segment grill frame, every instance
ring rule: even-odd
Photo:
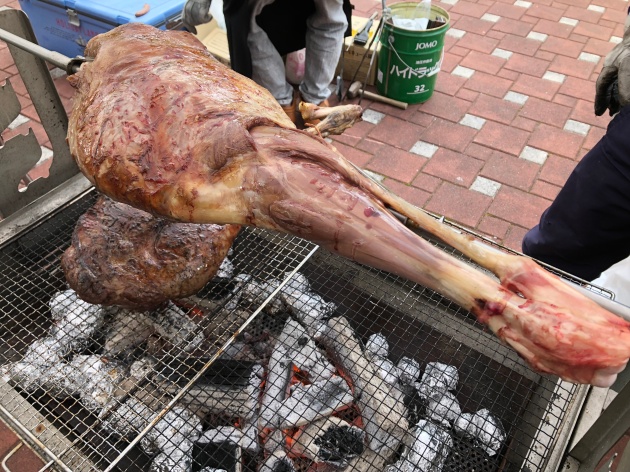
[[[386,307],[407,305],[407,312],[413,307],[419,312],[428,312],[420,322],[430,321],[435,332],[456,341],[466,340],[474,332],[480,339],[474,346],[486,346],[485,351],[492,357],[503,358],[505,362],[522,373],[531,373],[511,350],[501,347],[502,351],[495,351],[487,347],[488,342],[500,346],[492,334],[483,331],[473,317],[439,295],[391,275],[365,268],[327,253],[310,243],[301,242],[293,248],[299,248],[300,256],[294,259],[293,274],[299,269],[311,265],[310,279],[317,292],[329,294],[323,289],[328,276],[318,276],[324,282],[318,282],[317,272],[325,264],[329,273],[344,276],[355,289],[360,286],[363,294],[368,293]],[[542,381],[536,392],[531,392],[533,399],[523,411],[521,420],[532,423],[527,427],[529,444],[518,442],[509,445],[531,470],[543,470],[548,466],[552,450],[562,442],[563,431],[570,427],[576,406],[581,403],[586,388],[541,377]],[[0,245],[0,262],[6,250],[11,244],[37,245],[36,238],[32,238],[32,234],[42,233],[41,241],[49,241],[48,227],[57,225],[57,219],[65,220],[64,213],[92,199],[95,192],[88,191],[58,210],[52,215]],[[273,294],[254,309],[254,313],[244,323],[234,326],[222,345],[204,367],[209,367],[222,350],[250,323],[257,320],[265,306],[273,300]],[[96,470],[119,470],[114,468],[120,461],[125,471],[124,458],[142,438],[136,435],[131,444]],[[365,309],[351,306],[357,300],[351,295],[344,301],[345,295],[341,295],[341,314],[351,317]],[[54,270],[55,262],[61,256],[61,248],[50,254],[51,259],[43,265]],[[194,382],[194,378],[178,393],[178,397],[166,404],[165,414]],[[254,229],[253,233],[265,240],[278,236]],[[70,221],[65,223],[66,243],[70,244],[68,234],[74,224]],[[512,470],[502,465],[495,469],[484,468],[482,459],[481,468],[477,463],[477,470]],[[411,304],[408,299],[416,297],[423,300],[423,305]],[[156,426],[154,421],[140,433],[148,433]],[[554,424],[542,424],[541,419],[545,416],[552,419]],[[477,457],[484,459],[483,453],[467,454],[466,458]],[[462,455],[466,448],[459,445],[455,448]],[[81,470],[71,463],[66,470]],[[70,220],[78,218],[82,211],[76,211]],[[198,378],[204,373],[204,368],[196,372]],[[284,272],[274,267],[273,275]],[[273,254],[283,254],[283,250],[273,250]],[[58,460],[63,463],[67,460],[62,455]],[[256,253],[261,254],[266,251],[251,249]],[[373,304],[374,300],[366,300],[364,304]],[[430,313],[440,313],[439,317],[432,317]],[[378,285],[373,285],[373,280],[378,280]],[[78,452],[73,447],[71,455]],[[0,304],[4,302],[5,298],[0,298]],[[8,413],[4,407],[1,413]],[[456,467],[444,470],[458,470]],[[41,254],[37,249],[33,254]],[[473,353],[472,347],[466,347]],[[451,331],[443,334],[450,327]]]

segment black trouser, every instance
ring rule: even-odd
[[[543,214],[539,224],[527,233],[522,242],[523,252],[528,255],[586,280],[592,280],[608,267],[630,255],[630,106],[626,106],[609,124],[606,134],[588,154],[581,160],[552,204]]]

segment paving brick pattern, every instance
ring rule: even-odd
[[[626,0],[532,0],[528,2],[513,0],[449,0],[448,3],[434,2],[450,13],[452,29],[446,38],[444,65],[438,76],[436,90],[428,103],[410,106],[407,117],[401,117],[393,107],[364,101],[367,107],[412,123],[417,127],[403,127],[386,117],[355,145],[363,151],[355,162],[385,176],[383,183],[404,196],[416,195],[414,203],[424,200],[423,207],[490,236],[509,247],[519,249],[523,235],[534,224],[556,195],[577,163],[602,138],[610,117],[595,117],[593,112],[594,84],[605,57],[623,35],[623,23],[628,5]],[[411,151],[409,165],[400,162],[406,155],[390,148],[408,150],[417,142],[429,143],[437,147],[417,172],[418,160]],[[366,16],[380,8],[380,0],[354,0],[356,15]],[[400,172],[416,172],[401,177]]]
[[[628,5],[626,0],[450,0],[433,2],[450,12],[451,28],[445,39],[445,57],[432,98],[424,104],[411,105],[406,111],[364,99],[362,105],[367,109],[366,120],[332,141],[340,151],[357,165],[368,170],[387,186],[413,203],[488,235],[509,247],[520,249],[521,238],[555,197],[573,168],[603,135],[610,117],[595,117],[593,112],[594,84],[605,56],[623,36],[623,23]],[[22,102],[22,123],[2,134],[6,138],[32,128],[42,146],[48,147],[49,143],[6,46],[0,45],[0,80],[10,79]],[[55,82],[66,109],[70,108],[73,92],[64,75],[55,70]],[[367,16],[380,9],[381,0],[353,0],[356,16]],[[46,175],[50,162],[45,160],[30,174],[31,179]],[[0,6],[19,8],[18,1],[0,0]]]

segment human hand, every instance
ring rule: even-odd
[[[212,16],[209,12],[211,3],[211,0],[187,0],[182,11],[182,21],[186,29],[194,34],[197,34],[196,26],[202,24],[208,23],[212,20]]]
[[[629,15],[626,25],[624,36],[621,42],[606,56],[602,70],[596,82],[595,109],[595,115],[600,116],[608,109],[611,116],[618,112],[620,108],[630,103],[630,29],[629,27],[630,19]]]

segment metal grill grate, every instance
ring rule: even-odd
[[[146,315],[161,327],[142,337],[130,327],[140,315],[87,307],[68,294],[50,308],[52,298],[67,289],[58,261],[69,243],[76,219],[95,201],[92,195],[75,203],[3,247],[0,256],[0,370],[10,386],[0,380],[0,411],[35,434],[58,470],[192,471],[229,470],[375,470],[406,471],[428,461],[446,471],[491,471],[542,470],[577,387],[537,375],[465,311],[431,291],[383,272],[367,269],[327,253],[302,240],[248,229],[239,234],[230,257],[236,278],[212,281],[194,297],[177,301],[166,313]],[[452,366],[459,378],[455,381],[437,366],[432,381],[422,381],[436,363]],[[117,335],[125,341],[115,355],[103,356],[104,345]],[[492,416],[472,416],[483,409]],[[480,417],[481,429],[470,426]],[[56,338],[71,347],[60,348]]]

